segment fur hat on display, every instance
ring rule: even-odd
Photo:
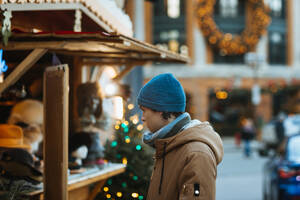
[[[33,153],[37,152],[39,145],[43,138],[42,130],[43,122],[43,105],[40,101],[29,99],[27,99],[16,104],[12,109],[8,120],[8,124],[12,124],[20,126],[22,128],[24,136],[24,143],[31,146],[31,149]]]

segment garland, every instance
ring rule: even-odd
[[[248,0],[250,4],[252,11],[253,15],[251,16],[251,20],[247,24],[245,28],[240,35],[233,35],[230,33],[223,33],[217,26],[213,18],[215,0],[198,0],[197,14],[199,26],[203,33],[208,43],[215,48],[219,50],[222,55],[240,55],[250,51],[254,49],[260,38],[266,31],[267,26],[270,24],[271,20],[270,16],[268,14],[269,10],[264,4],[263,0]]]

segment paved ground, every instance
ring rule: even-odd
[[[217,189],[217,193],[216,200],[262,200],[262,168],[267,158],[260,158],[256,152],[249,158],[244,157],[243,154],[242,148],[238,148],[236,147],[232,138],[223,138],[225,152],[224,159],[218,167]],[[253,150],[257,146],[256,143],[252,143]]]

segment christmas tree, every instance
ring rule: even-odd
[[[116,123],[115,127],[115,131],[114,140],[108,142],[105,146],[105,157],[109,162],[118,163],[122,163],[127,165],[125,172],[112,178],[108,179],[106,183],[98,195],[96,199],[109,199],[114,200],[121,199],[128,200],[132,199],[145,200],[147,195],[147,191],[153,165],[153,159],[152,159],[154,151],[152,148],[147,145],[143,144],[142,139],[142,134],[143,126],[140,124],[138,124],[138,116],[132,116],[129,121],[120,121]]]

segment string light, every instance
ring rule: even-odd
[[[134,106],[133,104],[129,104],[128,107],[129,110],[131,110],[135,107]]]
[[[141,145],[136,145],[136,150],[139,151],[142,149]]]
[[[139,120],[138,119],[134,119],[132,120],[133,124],[138,124]]]
[[[128,133],[129,132],[129,128],[127,127],[124,128],[124,133]]]
[[[127,162],[127,158],[124,157],[122,160],[122,163],[126,165],[128,161]]]
[[[122,197],[122,193],[120,192],[118,192],[116,193],[117,197]]]
[[[127,144],[130,143],[131,139],[130,141],[130,138],[126,138],[125,140],[125,144],[126,142]]]
[[[138,176],[133,176],[133,180],[137,181],[138,180]]]
[[[140,131],[143,129],[143,125],[139,124],[137,127],[137,130]]]
[[[130,121],[131,120],[133,124],[138,124],[139,120],[137,115],[134,115],[130,117]]]
[[[108,198],[111,198],[111,196],[112,195],[108,194],[107,193],[106,198],[110,199]]]
[[[138,198],[139,194],[137,193],[132,193],[132,195],[130,195],[134,198]]]
[[[130,143],[130,141],[131,141],[129,136],[125,136],[125,141],[126,143]]]
[[[139,200],[143,200],[144,198],[144,197],[140,195],[138,198]]]
[[[109,190],[109,188],[108,187],[104,187],[103,190],[104,192],[108,192]]]
[[[227,99],[228,95],[229,94],[225,91],[218,91],[216,94],[216,98],[219,99],[223,99],[221,100],[226,99]]]
[[[127,187],[127,183],[125,182],[123,182],[122,185],[123,188],[126,188]]]
[[[119,125],[115,125],[115,129],[117,130],[121,128],[120,127]]]
[[[116,147],[118,143],[116,142],[118,141],[113,141],[111,144],[112,147]]]

